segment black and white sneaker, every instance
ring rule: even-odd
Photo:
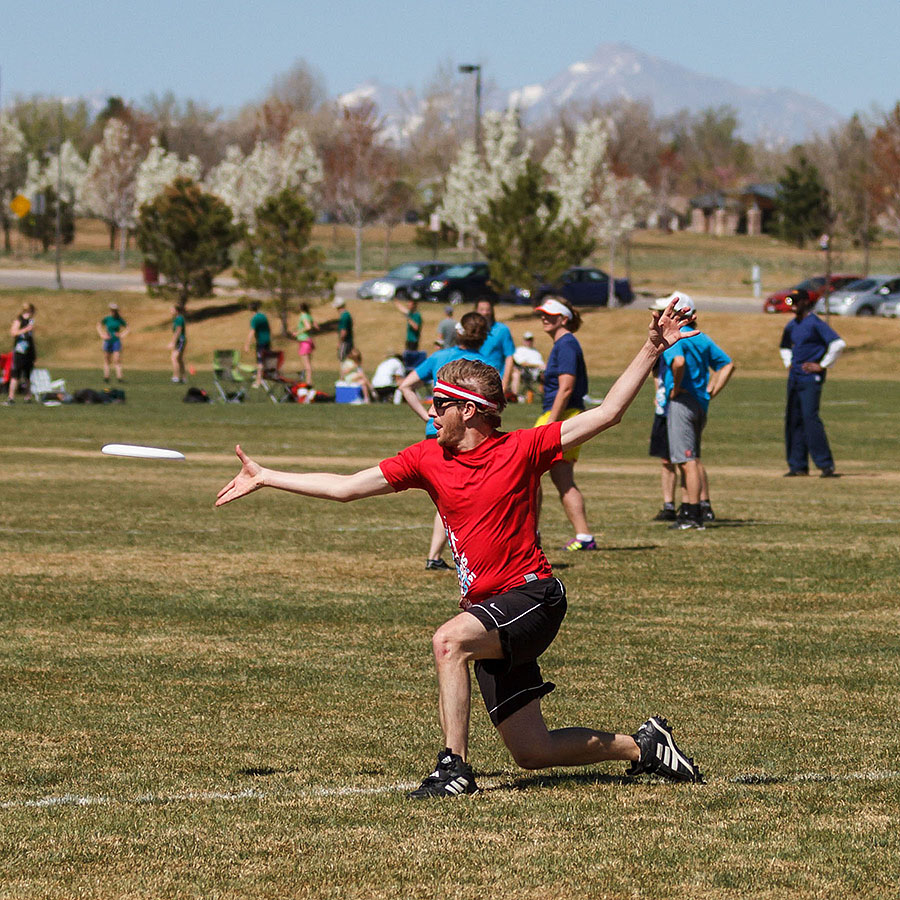
[[[436,559],[426,559],[425,570],[450,570],[451,566],[446,563],[441,557]]]
[[[641,752],[640,760],[632,764],[626,775],[654,774],[672,781],[703,783],[703,777],[699,769],[694,763],[693,759],[685,756],[675,743],[671,730],[665,718],[655,716],[646,721],[633,736]]]
[[[700,506],[700,513],[701,521],[706,522],[711,522],[716,520],[715,514],[710,504],[701,501]]]
[[[674,508],[663,507],[654,517],[652,521],[666,521],[671,522],[676,521],[676,512]]]
[[[459,755],[453,753],[448,749],[443,749],[438,755],[437,766],[433,773],[425,778],[419,788],[408,793],[407,797],[415,799],[431,797],[447,797],[474,793],[478,790],[472,769]]]

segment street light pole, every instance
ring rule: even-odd
[[[475,74],[475,140],[476,152],[480,158],[482,155],[481,114],[481,97],[482,93],[481,70],[481,65],[471,64],[463,64],[458,66],[458,72],[466,74]]]

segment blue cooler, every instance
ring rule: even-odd
[[[361,385],[341,382],[335,382],[335,399],[336,403],[362,403],[364,400],[363,390]]]

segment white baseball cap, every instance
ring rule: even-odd
[[[345,306],[345,302],[343,298],[337,297],[332,303],[332,308],[340,308]]]
[[[674,299],[676,302],[675,310],[692,313],[696,311],[696,307],[691,297],[684,292],[676,291],[666,297],[658,298],[649,309],[655,310],[664,311]]]
[[[531,331],[526,331],[523,336],[523,339],[527,340],[529,339],[533,339],[534,335]]]
[[[552,316],[561,315],[567,320],[572,318],[572,313],[569,308],[559,301],[553,298],[546,298],[541,305],[535,308],[535,313],[543,313]]]

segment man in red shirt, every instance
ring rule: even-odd
[[[702,781],[698,767],[678,749],[665,719],[653,716],[633,736],[581,728],[548,729],[541,713],[540,698],[554,689],[553,683],[543,681],[537,660],[555,638],[566,611],[565,589],[553,573],[536,539],[536,490],[542,474],[568,449],[581,444],[619,422],[659,356],[670,345],[697,332],[679,330],[691,317],[677,310],[674,302],[652,319],[647,341],[606,396],[602,405],[569,420],[503,434],[498,428],[505,401],[501,381],[495,369],[476,360],[455,360],[439,370],[429,415],[434,418],[438,440],[420,442],[370,468],[351,475],[280,472],[263,468],[236,447],[242,471],[218,493],[217,507],[266,486],[328,500],[348,501],[413,488],[427,490],[444,521],[459,576],[462,612],[443,624],[434,635],[433,646],[439,686],[439,712],[446,748],[439,753],[437,767],[410,797],[453,796],[478,790],[468,759],[471,661],[492,722],[518,765],[528,769],[584,765],[606,760],[631,761],[630,774],[652,773],[676,781]]]

